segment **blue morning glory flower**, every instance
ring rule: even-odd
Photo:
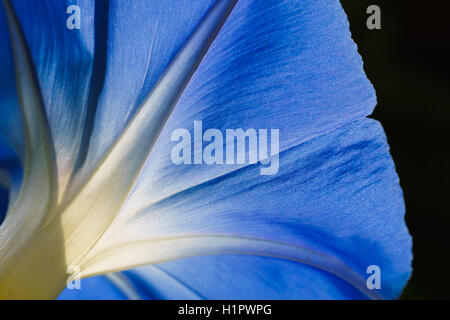
[[[363,70],[362,61],[351,38],[347,19],[339,1],[219,0],[128,1],[60,0],[25,1],[1,0],[0,23],[0,298],[123,299],[330,299],[398,298],[411,273],[411,239],[404,222],[403,196],[381,124],[368,118],[376,104],[376,95]],[[83,277],[80,288],[66,287],[72,270]],[[239,133],[245,144],[239,148]]]

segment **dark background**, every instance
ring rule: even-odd
[[[348,15],[354,39],[364,60],[366,73],[377,91],[378,105],[373,117],[383,123],[391,148],[391,153],[394,159],[404,192],[406,207],[406,222],[413,237],[414,249],[413,274],[403,294],[402,299],[450,299],[450,211],[448,203],[450,199],[450,39],[450,12],[446,1],[433,1],[427,2],[396,0],[340,0]],[[366,21],[369,16],[366,12],[368,5],[377,4],[381,8],[382,30],[369,30],[366,26]]]

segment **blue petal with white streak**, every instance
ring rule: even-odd
[[[213,128],[221,130],[237,128],[280,129],[280,149],[284,150],[371,113],[376,103],[375,93],[364,72],[361,58],[351,37],[347,19],[339,1],[258,1],[246,0],[239,1],[197,70],[168,121],[137,183],[129,204],[138,206],[151,203],[183,189],[212,179],[236,169],[240,166],[223,165],[178,167],[171,162],[171,150],[174,145],[170,139],[171,133],[177,128],[187,128],[193,134],[193,120],[202,120],[204,129]],[[130,35],[123,33],[123,38]]]
[[[120,235],[134,241],[140,241],[138,230],[145,228],[149,239],[198,235],[228,234],[234,236],[258,238],[301,246],[344,262],[364,280],[368,277],[367,268],[372,265],[378,265],[382,271],[380,297],[392,299],[399,296],[411,273],[411,239],[404,223],[404,205],[401,191],[382,128],[375,120],[362,119],[283,152],[280,158],[280,173],[275,176],[259,176],[259,165],[250,166],[216,179],[181,192],[150,206],[128,220],[116,234],[113,230],[111,236]],[[339,274],[333,274],[333,270],[325,270],[312,259],[307,267],[301,263],[290,261],[280,253],[278,260],[259,257],[265,255],[264,249],[249,256],[245,249],[236,257],[218,247],[213,257],[200,257],[176,260],[158,265],[159,271],[137,272],[134,276],[135,286],[148,286],[147,292],[159,292],[160,296],[147,294],[153,298],[194,298],[219,299],[236,297],[250,299],[262,298],[357,299],[368,297],[367,293],[343,281]],[[220,284],[226,289],[218,290]],[[137,236],[133,240],[133,231]]]
[[[354,121],[370,114],[375,104],[374,92],[362,69],[362,62],[350,37],[347,19],[338,1],[279,1],[241,0],[237,5],[193,77],[177,105],[121,213],[131,225],[146,220],[147,232],[153,236],[205,233],[257,236],[307,246],[337,257],[362,276],[370,263],[380,265],[383,271],[382,295],[387,298],[397,298],[410,274],[410,239],[403,221],[403,199],[382,130],[370,120]],[[46,1],[40,3],[13,1],[35,63],[55,143],[60,179],[68,183],[69,175],[88,173],[112,144],[175,54],[214,1],[175,1],[169,5],[139,0],[128,3],[93,1]],[[223,255],[216,257],[199,257],[164,263],[149,270],[124,272],[125,283],[137,288],[127,291],[151,298],[299,298],[360,298],[361,294],[335,276],[297,263],[270,258]],[[260,177],[258,166],[176,166],[170,160],[170,133],[177,128],[192,129],[193,120],[202,120],[205,128],[275,128],[281,131],[281,171],[276,177]],[[69,3],[82,6],[84,24],[80,31],[67,31],[63,11]],[[117,298],[125,296],[103,278],[91,278],[84,292],[105,293]],[[7,99],[9,120],[17,116],[17,102],[7,93],[12,87],[1,92]],[[214,277],[225,283],[223,290],[213,291],[210,285]],[[168,275],[154,284],[158,272]],[[17,136],[8,138],[14,147]],[[78,293],[74,292],[65,296],[75,298]]]
[[[91,87],[91,80],[94,76],[93,69],[95,38],[95,28],[94,23],[102,13],[97,9],[103,1],[85,0],[73,0],[56,1],[52,0],[34,1],[21,1],[13,0],[12,2],[24,34],[33,60],[41,91],[55,148],[60,186],[60,193],[64,191],[76,162],[82,139],[89,102]],[[80,30],[69,30],[66,26],[67,16],[66,12],[68,5],[79,5],[82,9],[82,24]]]

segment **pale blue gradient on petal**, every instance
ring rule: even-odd
[[[231,235],[270,240],[304,247],[340,260],[363,278],[368,279],[367,266],[378,265],[382,271],[382,287],[379,293],[382,297],[391,299],[399,296],[411,273],[411,239],[404,223],[404,207],[402,194],[383,130],[375,120],[361,119],[284,152],[280,155],[280,173],[275,176],[259,176],[259,165],[250,166],[180,192],[151,205],[108,230],[98,245],[104,249],[123,247],[126,256],[126,244],[123,239],[130,243],[163,239],[169,237],[188,237],[192,235]],[[224,245],[217,247],[213,254],[230,254]],[[326,267],[312,255],[310,263],[316,267]],[[275,250],[269,255],[283,258],[284,254]],[[253,264],[254,271],[264,273],[263,267]],[[262,255],[266,252],[263,247],[251,254]],[[290,298],[295,292],[286,291],[283,298]],[[233,283],[233,275],[221,273]],[[267,281],[276,286],[276,281],[268,277]],[[322,286],[324,298],[329,288]],[[187,257],[191,247],[183,248]],[[242,255],[249,254],[243,246]],[[200,293],[208,299],[208,292]],[[150,250],[140,254],[153,254]],[[168,265],[177,265],[175,260]],[[179,279],[183,274],[174,274]],[[189,277],[185,282],[190,286]]]
[[[91,113],[92,129],[88,141],[83,147],[83,165],[74,182],[78,187],[99,162],[117,138],[171,61],[199,23],[214,1],[210,0],[202,0],[192,1],[188,0],[160,1],[147,1],[139,0],[130,2],[118,1],[111,1],[108,10],[108,17],[107,46],[105,50],[105,77],[95,110]]]
[[[172,163],[170,157],[174,144],[170,139],[172,132],[178,128],[189,129],[193,138],[193,120],[202,120],[204,129],[213,128],[221,130],[238,128],[249,129],[279,129],[281,151],[371,113],[376,103],[375,93],[363,70],[362,61],[351,38],[347,19],[339,1],[260,1],[246,0],[238,3],[191,80],[164,129],[145,166],[127,205],[134,207],[149,204],[186,188],[209,180],[237,169],[238,165],[186,166],[181,169]]]

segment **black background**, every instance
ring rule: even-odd
[[[397,0],[340,0],[349,18],[354,39],[364,60],[366,73],[377,91],[378,105],[373,117],[383,123],[391,148],[391,152],[397,167],[406,202],[406,221],[413,238],[414,248],[413,275],[401,298],[408,299],[450,299],[450,212],[448,202],[450,195],[450,59],[449,51],[450,12],[446,1],[431,1],[425,2]],[[382,20],[382,30],[369,30],[366,26],[366,21],[369,16],[366,12],[368,5],[376,4],[381,8]]]

